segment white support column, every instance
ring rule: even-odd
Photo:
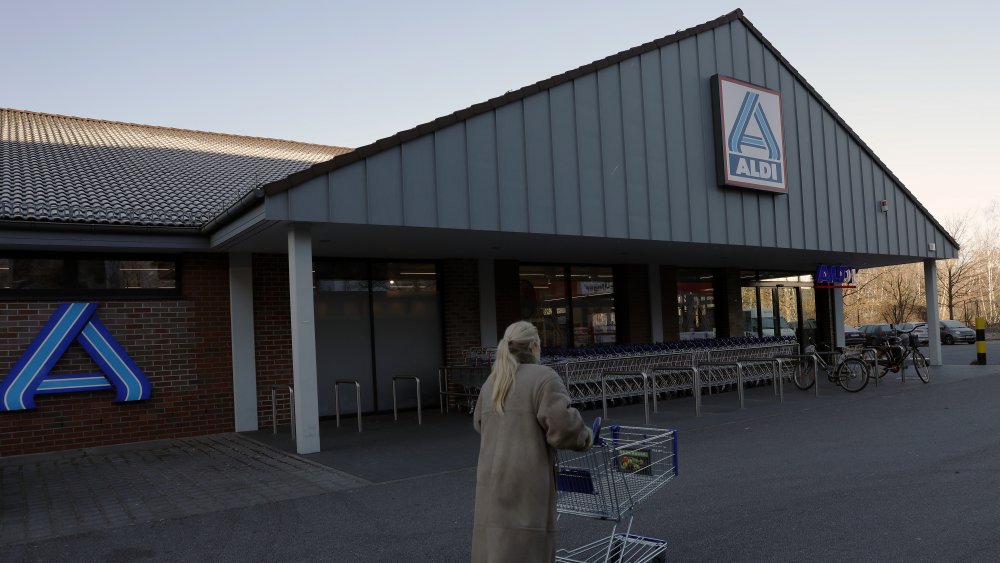
[[[648,266],[649,292],[649,302],[651,326],[651,336],[652,342],[664,342],[662,308],[662,299],[660,273],[660,266],[653,263]]]
[[[306,224],[292,223],[288,233],[288,249],[292,335],[293,378],[295,402],[296,450],[299,454],[315,453],[321,451],[319,430],[317,368],[312,266],[312,244],[310,227]]]
[[[235,430],[238,432],[258,430],[257,393],[255,354],[255,334],[253,314],[254,310],[252,276],[252,254],[233,253],[229,257],[230,305],[231,313],[231,336]]]
[[[481,346],[488,347],[496,346],[498,342],[496,316],[495,278],[494,271],[494,260],[490,258],[479,258],[478,263],[479,291],[479,309]]]
[[[924,260],[924,275],[927,315],[927,328],[929,340],[928,347],[930,365],[942,365],[938,307],[936,263],[934,259]]]
[[[835,347],[841,347],[845,346],[845,341],[844,328],[845,323],[844,312],[843,289],[832,289],[833,311],[832,315],[833,317]]]

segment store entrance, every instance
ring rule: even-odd
[[[387,411],[393,408],[392,383],[395,376],[416,376],[421,378],[421,399],[424,406],[436,405],[435,378],[442,361],[441,321],[436,282],[436,269],[433,263],[338,261],[317,258],[314,262],[314,287],[317,354],[319,416],[335,415],[334,392],[336,380],[357,380],[361,387],[361,412]],[[398,383],[398,406],[402,409],[416,407],[415,385],[411,380]],[[341,414],[356,412],[354,386],[341,386]]]
[[[817,323],[815,293],[811,275],[799,276],[757,272],[742,272],[741,276],[744,335],[761,337],[772,336],[794,336],[802,347],[814,340]]]

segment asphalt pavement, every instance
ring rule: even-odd
[[[677,428],[681,475],[636,509],[632,532],[668,540],[670,561],[1000,561],[1000,418],[1000,367],[956,365],[932,368],[930,384],[890,374],[879,384],[852,395],[822,381],[819,397],[786,385],[782,403],[769,385],[749,389],[743,410],[734,391],[705,396],[702,416],[695,417],[691,396],[662,401],[649,426]],[[0,545],[4,561],[334,561],[353,562],[416,561],[447,562],[468,560],[478,439],[467,414],[424,411],[424,425],[417,425],[414,413],[367,417],[361,435],[351,419],[337,429],[332,421],[323,423],[324,453],[295,457],[289,435],[265,432],[211,438],[241,444],[269,467],[200,503],[198,510],[101,525],[91,529],[53,529],[48,537],[15,538],[2,532],[9,525],[6,508],[0,519]],[[613,523],[566,515],[560,519],[559,546],[577,546],[610,534]],[[609,422],[644,425],[642,404],[612,407]],[[3,500],[15,489],[7,475],[42,462],[26,456],[4,460]],[[177,456],[162,456],[161,465],[137,463],[136,471],[169,475]],[[276,496],[270,499],[248,494],[265,486]],[[241,463],[235,459],[222,465],[237,477]],[[222,471],[217,461],[214,470],[187,468],[194,476]],[[114,495],[114,481],[95,493]],[[175,479],[179,491],[196,487]],[[147,478],[147,486],[157,488],[156,479]],[[226,504],[227,495],[244,499]]]

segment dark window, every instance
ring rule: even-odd
[[[82,255],[58,256],[22,256],[14,254],[0,257],[0,297],[8,299],[80,299],[139,298],[146,299],[179,297],[179,261],[174,257],[133,257]]]
[[[613,269],[609,267],[546,265],[526,265],[519,266],[520,290],[520,318],[531,321],[537,328],[544,347],[574,347],[611,345],[617,342],[614,296]]]

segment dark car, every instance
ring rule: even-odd
[[[866,342],[866,336],[853,327],[845,324],[844,327],[844,341],[846,346],[864,345]]]
[[[894,336],[898,336],[900,331],[905,332],[909,331],[913,329],[913,325],[909,323],[903,323],[898,325],[884,324],[879,324],[863,325],[858,329],[865,337],[865,346],[872,346],[884,344],[886,339]]]
[[[949,345],[959,342],[975,343],[976,339],[976,334],[974,330],[959,321],[951,320],[940,321],[940,335],[942,343]]]

